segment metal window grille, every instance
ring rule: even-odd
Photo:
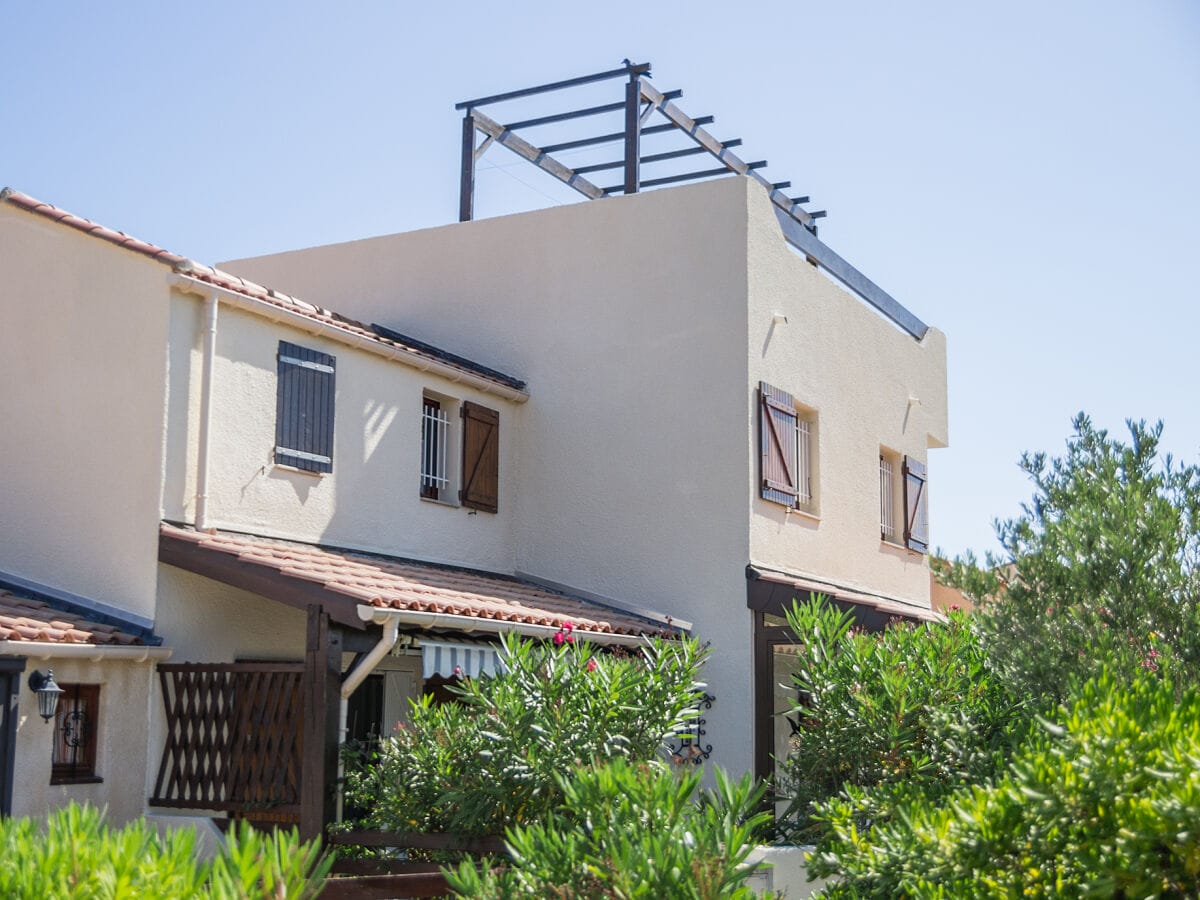
[[[895,539],[895,518],[893,498],[894,471],[892,462],[880,455],[880,516],[881,534],[885,539]]]
[[[798,417],[796,427],[797,491],[797,506],[808,506],[812,501],[811,471],[811,429],[810,422]]]
[[[448,487],[447,453],[449,420],[447,415],[436,401],[425,400],[423,405],[422,430],[421,486],[423,493],[440,491]]]

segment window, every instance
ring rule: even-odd
[[[449,480],[447,461],[449,438],[449,419],[439,400],[429,397],[423,397],[421,444],[420,497],[437,500],[445,498],[448,492]]]
[[[499,437],[498,432],[499,412],[466,400],[462,406],[463,433],[462,442],[462,487],[459,493],[459,499],[463,506],[493,513],[498,512]]]
[[[798,405],[790,394],[763,382],[760,386],[761,450],[761,496],[766,500],[815,514],[817,510],[817,412]]]
[[[55,719],[51,774],[51,784],[91,783],[100,781],[95,771],[100,686],[93,684],[64,684]]]
[[[899,543],[896,530],[897,486],[896,473],[900,457],[891,451],[880,448],[879,453],[879,536],[890,543]]]
[[[925,465],[918,460],[880,448],[880,527],[882,539],[924,553],[928,550],[928,535],[927,478]]]
[[[311,472],[332,472],[335,383],[335,360],[333,356],[281,341],[278,350],[278,376],[275,463]]]

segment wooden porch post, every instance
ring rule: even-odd
[[[307,629],[304,678],[302,691],[304,703],[300,831],[301,838],[305,840],[323,836],[325,826],[334,820],[336,813],[342,636],[340,628],[331,628],[329,618],[321,604],[310,604],[307,608]]]

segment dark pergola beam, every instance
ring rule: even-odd
[[[733,174],[733,170],[728,168],[716,168],[646,180],[641,182],[641,186],[648,187],[670,184],[710,177]],[[761,168],[767,165],[766,160],[743,164],[747,170]],[[616,185],[602,189],[605,195],[611,194],[624,189],[624,185]]]
[[[546,151],[527,142],[485,115],[475,110],[470,116],[475,128],[487,135],[494,138],[495,142],[515,153],[590,199],[597,199],[605,195],[601,189],[552,157]]]
[[[644,164],[663,161],[708,152],[703,148],[698,146],[672,151],[647,155],[640,157],[640,163]],[[577,167],[573,170],[579,174],[602,171],[619,168],[625,163],[622,159],[608,162]],[[736,146],[742,143],[740,138],[724,142],[726,146]]]
[[[623,139],[625,135],[624,130],[594,137],[579,139],[553,144],[549,144],[542,148],[545,152],[550,153],[566,150],[615,142]],[[674,124],[666,124],[641,129],[642,136],[670,132],[678,130]],[[714,116],[704,116],[693,120],[699,124],[711,124],[714,120]]]
[[[619,68],[598,73],[489,96],[456,103],[455,110],[471,109],[480,106],[563,89],[631,75],[649,75],[651,66],[648,62],[639,64],[628,64]]]

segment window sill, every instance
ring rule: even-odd
[[[99,784],[103,783],[103,778],[95,775],[80,775],[76,776],[71,776],[51,777],[50,782],[50,786],[63,785]]]
[[[322,472],[303,469],[283,463],[272,462],[272,470],[281,470],[285,472],[311,476],[320,479],[332,474],[332,472]]]
[[[794,507],[789,509],[789,515],[799,517],[817,523],[821,523],[821,518],[819,512],[815,512],[799,508]]]
[[[447,500],[421,496],[419,499],[423,502],[454,509],[459,508],[460,504]]]
[[[911,557],[924,558],[928,551],[924,552],[910,548],[903,544],[892,541],[882,537],[880,541],[881,548],[904,554]]]

